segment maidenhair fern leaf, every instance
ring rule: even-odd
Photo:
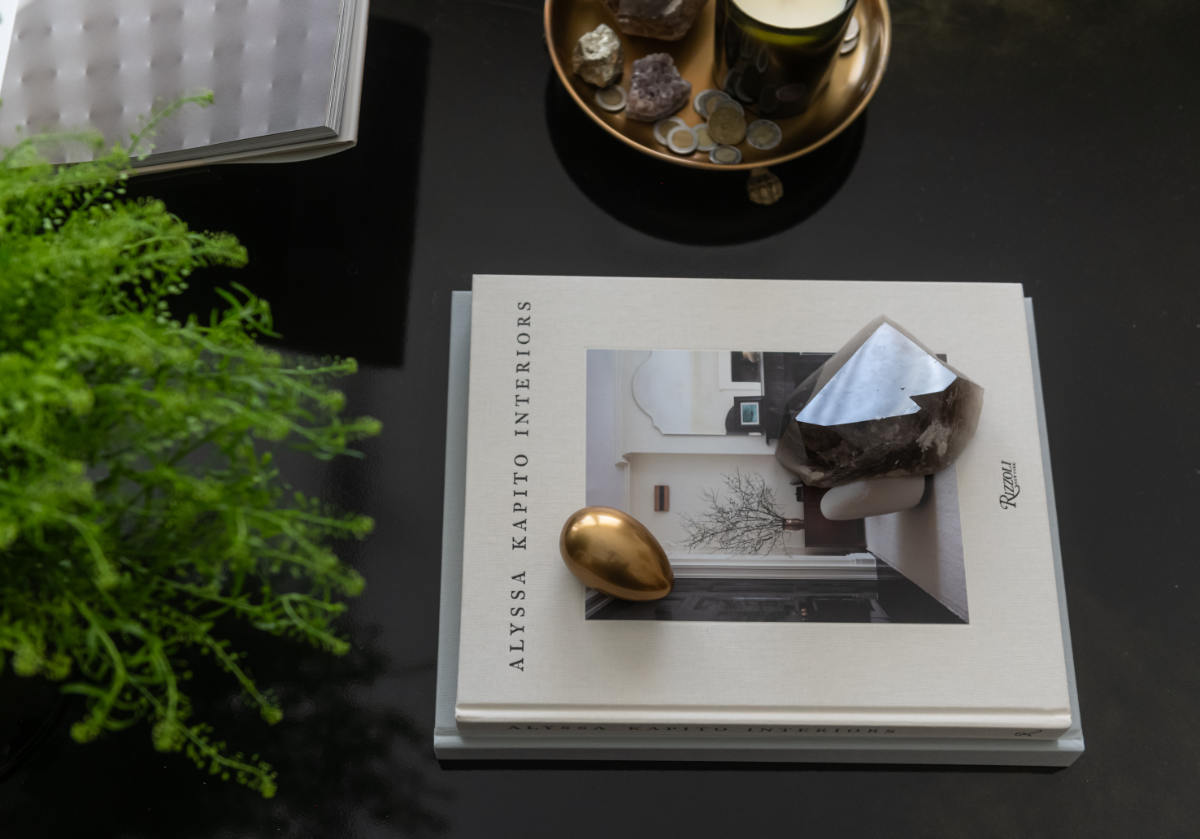
[[[226,307],[208,319],[176,320],[167,306],[197,270],[212,265],[241,266],[247,254],[233,236],[193,231],[157,200],[130,200],[123,189],[131,152],[117,147],[90,163],[55,168],[39,156],[39,138],[0,152],[0,658],[16,675],[56,680],[65,692],[81,697],[85,709],[70,731],[79,742],[144,722],[155,749],[186,753],[203,769],[273,795],[276,775],[267,762],[231,750],[198,721],[185,688],[195,658],[209,655],[268,723],[283,712],[247,672],[240,654],[213,632],[218,618],[235,618],[262,632],[298,639],[338,654],[349,647],[333,626],[347,598],[361,592],[362,578],[327,548],[331,540],[363,537],[372,529],[369,518],[332,511],[285,484],[266,446],[291,446],[323,459],[350,453],[353,441],[379,432],[376,420],[341,418],[344,399],[330,381],[355,371],[353,360],[295,364],[255,340],[273,333],[268,304],[240,285],[223,293]]]

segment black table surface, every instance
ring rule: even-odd
[[[747,204],[742,174],[696,173],[644,160],[590,125],[558,88],[543,44],[540,0],[374,0],[358,147],[328,159],[290,165],[217,167],[138,179],[136,190],[161,196],[193,226],[232,230],[250,247],[251,265],[234,275],[212,274],[198,284],[237,280],[272,299],[286,345],[302,351],[358,356],[362,369],[346,383],[350,412],[381,418],[385,432],[364,445],[365,459],[305,467],[299,479],[330,500],[376,517],[376,532],[344,554],[369,580],[344,625],[355,650],[338,660],[280,642],[249,642],[256,675],[282,698],[288,720],[272,729],[236,713],[227,737],[275,762],[281,791],[273,801],[207,778],[182,757],[156,754],[142,729],[84,746],[69,741],[66,718],[23,766],[0,785],[0,837],[120,837],[606,837],[614,835],[1185,836],[1200,830],[1200,632],[1197,628],[1200,383],[1200,154],[1200,5],[1177,0],[1115,4],[1089,0],[893,0],[894,46],[886,77],[864,117],[818,154],[778,169],[788,194],[771,209]],[[439,765],[432,753],[450,291],[469,288],[472,272],[1021,282],[1034,301],[1087,753],[1065,770],[697,765]]]

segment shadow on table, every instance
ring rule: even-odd
[[[246,662],[261,685],[275,694],[286,714],[282,722],[268,727],[250,707],[228,693],[231,677],[206,673],[201,665],[191,686],[196,719],[211,723],[231,749],[260,754],[278,770],[277,796],[269,801],[231,781],[218,781],[181,754],[164,755],[153,750],[147,725],[108,735],[89,745],[74,744],[66,731],[82,710],[72,703],[57,730],[26,764],[0,785],[0,822],[5,836],[118,836],[134,839],[168,836],[178,839],[211,839],[215,837],[315,837],[357,835],[372,821],[384,822],[400,835],[437,835],[446,829],[439,807],[449,794],[434,787],[430,775],[435,769],[426,733],[397,712],[362,700],[362,691],[383,676],[389,663],[373,642],[357,644],[345,657],[337,657],[281,640],[248,634],[235,640],[234,648],[248,652]],[[71,806],[50,806],[68,800]]]
[[[54,684],[44,680],[18,677],[8,670],[0,674],[0,783],[15,774],[36,752],[61,724],[68,702]]]
[[[670,165],[628,148],[594,124],[563,89],[556,75],[549,73],[545,94],[547,123],[553,147],[563,168],[586,196],[608,214],[627,225],[655,237],[690,244],[728,244],[756,240],[795,226],[820,209],[840,188],[854,167],[866,133],[865,113],[837,137],[815,151],[796,160],[769,168],[783,181],[784,197],[772,206],[758,206],[749,201],[746,189],[748,171],[721,173]]]
[[[241,269],[210,269],[193,276],[193,288],[178,301],[177,314],[195,312],[203,316],[223,303],[211,289],[237,282],[271,302],[276,327],[284,347],[322,355],[356,356],[363,363],[398,366],[403,360],[404,327],[414,240],[418,175],[430,46],[427,34],[391,20],[373,18],[369,29],[357,146],[331,156],[297,163],[232,164],[137,177],[131,181],[130,194],[156,196],[194,229],[228,231],[236,235],[249,251],[249,264]],[[403,92],[402,107],[396,93]]]

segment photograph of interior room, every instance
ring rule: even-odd
[[[712,620],[965,623],[969,621],[966,578],[958,511],[957,473],[953,467],[927,479],[926,493],[917,507],[902,512],[848,521],[829,521],[820,512],[821,489],[803,486],[774,456],[787,396],[829,357],[829,353],[696,350],[591,350],[587,359],[587,505],[615,506],[644,523],[664,547],[676,577],[675,591],[662,601],[626,604],[589,591],[585,612],[592,619]]]

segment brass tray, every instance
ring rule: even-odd
[[[636,150],[668,162],[701,169],[736,170],[774,165],[807,154],[835,137],[859,116],[880,84],[890,51],[891,27],[887,0],[859,0],[854,14],[861,26],[858,47],[847,55],[838,55],[828,85],[804,114],[776,120],[782,128],[782,142],[775,148],[765,152],[741,143],[742,162],[735,165],[711,163],[707,151],[677,156],[654,139],[652,125],[627,118],[624,112],[611,113],[601,108],[594,99],[596,89],[571,72],[571,53],[579,37],[604,22],[618,29],[601,0],[546,0],[544,17],[547,45],[557,74],[574,101],[602,128]],[[679,41],[669,42],[618,33],[624,46],[625,68],[620,84],[627,90],[634,60],[654,52],[670,52],[682,76],[693,85],[692,96],[713,86],[713,55],[714,9],[717,0],[709,0],[689,33]],[[703,121],[689,102],[676,114],[693,126]]]

